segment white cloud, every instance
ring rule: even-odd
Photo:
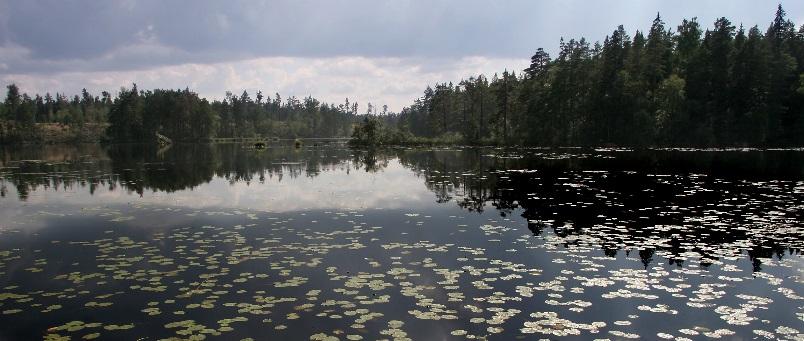
[[[0,44],[0,62],[10,64],[19,60],[28,59],[30,58],[31,52],[30,50],[26,48],[16,44],[8,44],[4,45]]]
[[[235,207],[239,209],[252,209],[261,211],[280,212],[338,209],[356,210],[377,208],[392,209],[420,209],[432,206],[433,194],[411,170],[405,167],[397,160],[390,160],[387,167],[375,174],[367,174],[361,169],[355,169],[350,162],[340,163],[314,177],[302,176],[290,177],[291,168],[282,169],[284,176],[277,174],[266,178],[264,183],[240,181],[233,183],[223,177],[215,177],[207,184],[170,193],[146,189],[142,197],[134,198],[122,187],[111,190],[101,185],[91,196],[86,190],[73,193],[56,192],[40,187],[30,193],[26,202],[33,204],[47,202],[51,203],[74,204],[79,196],[82,206],[89,207],[97,205],[116,205],[130,203],[134,200],[139,203],[176,205],[195,209]],[[18,196],[15,186],[9,186],[9,197]],[[0,214],[4,214],[6,208],[0,205]],[[382,181],[382,186],[377,186],[377,181]]]
[[[451,81],[456,83],[462,79],[482,73],[490,75],[505,69],[519,71],[526,67],[527,59],[514,59],[479,57],[471,57],[452,59],[384,58],[350,57],[312,58],[270,57],[230,62],[203,64],[190,63],[172,66],[164,66],[146,70],[117,71],[68,72],[53,74],[14,74],[0,75],[0,80],[6,84],[16,82],[23,91],[30,93],[60,92],[70,94],[78,93],[84,87],[94,94],[104,90],[115,92],[121,87],[137,83],[140,89],[161,88],[180,88],[189,87],[203,96],[212,99],[221,99],[227,90],[237,94],[246,89],[252,96],[261,89],[267,97],[278,91],[285,99],[289,96],[303,97],[309,95],[330,103],[342,103],[348,96],[352,102],[358,101],[364,111],[368,102],[378,105],[387,104],[392,111],[398,111],[419,96],[427,85]]]

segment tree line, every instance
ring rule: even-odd
[[[57,93],[55,97],[48,94],[31,96],[21,92],[15,84],[7,85],[7,94],[4,102],[0,104],[0,139],[4,142],[28,142],[35,139],[48,124],[57,124],[80,129],[88,125],[106,125],[106,139],[118,142],[132,142],[153,141],[157,132],[178,141],[199,141],[217,137],[227,138],[248,137],[332,137],[349,136],[359,116],[357,103],[327,104],[309,96],[302,99],[291,97],[284,99],[277,93],[273,98],[267,97],[258,91],[253,99],[245,90],[239,97],[227,91],[224,99],[210,101],[187,89],[181,90],[164,89],[140,90],[135,84],[130,88],[122,88],[114,98],[111,93],[103,91],[100,96],[94,96],[84,89],[81,95],[70,97]],[[368,114],[372,114],[373,107],[370,103]]]
[[[356,144],[450,143],[523,145],[716,146],[779,146],[804,145],[804,25],[797,29],[780,5],[768,29],[738,27],[726,18],[719,18],[705,31],[695,18],[682,21],[675,29],[669,28],[658,15],[647,32],[636,31],[632,38],[621,25],[601,42],[589,43],[585,38],[561,40],[556,58],[540,48],[531,58],[530,66],[521,72],[505,71],[490,78],[483,75],[427,87],[422,96],[396,114],[369,104],[365,114],[359,114],[357,103],[327,104],[310,97],[283,99],[278,93],[272,98],[257,92],[253,98],[245,91],[239,96],[227,92],[224,99],[208,101],[188,89],[177,90],[122,88],[115,97],[105,91],[96,97],[85,90],[72,98],[60,93],[30,96],[9,84],[6,99],[0,106],[0,142],[34,139],[43,122],[81,128],[87,124],[108,125],[105,136],[112,141],[149,141],[159,132],[175,140],[197,141],[217,137],[318,137],[353,136]]]
[[[543,49],[537,49],[528,68],[519,73],[507,71],[489,78],[481,75],[453,83],[442,83],[427,87],[423,95],[399,113],[363,124],[355,133],[356,141],[367,143],[366,135],[380,142],[406,136],[479,144],[668,146],[777,146],[804,145],[804,25],[797,29],[780,5],[768,29],[738,27],[726,18],[717,19],[711,29],[703,30],[697,19],[685,20],[673,30],[669,29],[658,14],[647,32],[636,31],[632,38],[621,25],[601,42],[590,44],[585,38],[560,41],[558,55],[553,58]]]

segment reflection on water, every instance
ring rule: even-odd
[[[239,145],[181,145],[162,150],[135,145],[58,147],[54,146],[0,150],[0,329],[0,339],[60,338],[212,338],[235,339],[268,335],[292,339],[556,338],[754,338],[802,339],[801,251],[804,204],[804,152],[794,150],[754,151],[530,149],[467,149],[358,151],[335,147],[249,149]]]

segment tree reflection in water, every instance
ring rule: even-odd
[[[19,200],[25,201],[35,191],[86,191],[92,195],[99,188],[142,196],[145,191],[168,193],[197,188],[217,178],[225,179],[231,184],[273,181],[282,182],[284,178],[313,177],[335,169],[371,173],[383,172],[392,160],[397,160],[423,182],[438,204],[455,204],[466,211],[482,213],[491,207],[503,217],[522,216],[533,234],[540,237],[546,229],[565,240],[566,246],[592,243],[612,258],[628,246],[636,247],[645,267],[655,261],[656,249],[670,252],[669,262],[682,267],[687,251],[699,255],[704,266],[719,258],[718,249],[749,241],[747,251],[756,272],[761,270],[762,258],[782,258],[786,254],[799,253],[801,212],[804,154],[800,151],[690,151],[656,150],[634,151],[563,149],[421,149],[353,150],[335,147],[315,147],[299,149],[279,146],[257,150],[234,144],[204,145],[175,145],[164,150],[142,145],[85,146],[71,147],[58,146],[0,149],[0,194],[5,198],[12,187]]]

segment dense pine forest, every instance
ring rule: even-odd
[[[696,19],[685,20],[673,31],[657,16],[648,32],[637,31],[631,37],[621,25],[600,43],[591,43],[585,39],[561,40],[558,55],[553,58],[541,48],[532,56],[530,66],[519,73],[505,71],[488,79],[482,75],[463,80],[458,83],[442,83],[426,89],[422,97],[398,114],[365,124],[355,134],[362,143],[394,143],[410,134],[445,141],[459,140],[475,144],[669,146],[777,146],[804,145],[804,25],[797,30],[780,5],[776,15],[767,30],[739,26],[724,18],[718,19],[711,29],[704,30]]]
[[[266,97],[259,91],[253,99],[245,90],[239,97],[228,92],[223,100],[209,101],[188,90],[140,90],[135,86],[120,89],[116,97],[105,91],[98,97],[83,90],[82,95],[69,98],[61,94],[30,97],[26,94],[21,94],[17,86],[12,84],[7,87],[7,96],[0,110],[2,117],[0,121],[0,140],[7,142],[34,142],[46,138],[49,130],[67,129],[70,137],[79,140],[89,131],[100,127],[103,133],[93,137],[107,139],[114,142],[148,142],[155,141],[156,132],[177,141],[205,141],[215,137],[227,138],[232,137],[324,137],[349,136],[357,118],[358,103],[346,103],[338,105],[323,103],[311,97],[300,99],[292,97],[283,100],[279,93],[273,98]]]
[[[41,139],[47,129],[67,129],[79,137],[92,129],[102,130],[104,138],[113,141],[152,141],[157,132],[179,141],[201,141],[216,137],[318,137],[353,136],[356,144],[455,143],[513,145],[722,146],[804,146],[804,25],[797,29],[780,5],[775,17],[764,31],[757,26],[746,28],[721,17],[707,30],[695,19],[685,20],[673,30],[657,15],[648,32],[628,33],[621,25],[601,42],[591,43],[584,38],[562,40],[555,59],[541,48],[531,57],[530,67],[521,71],[504,71],[489,78],[481,74],[455,83],[442,83],[427,87],[422,97],[396,114],[369,104],[363,114],[356,103],[327,104],[310,97],[304,98],[256,95],[227,93],[223,100],[208,101],[189,90],[140,90],[135,86],[120,89],[115,98],[107,91],[95,96],[85,91],[70,98],[62,94],[28,96],[9,84],[6,98],[0,109],[0,142],[31,142]]]

